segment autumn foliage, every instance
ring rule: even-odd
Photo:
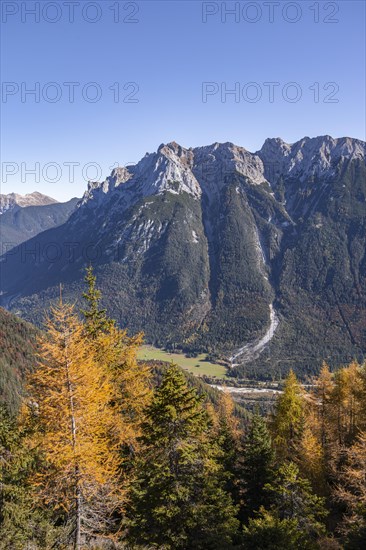
[[[273,550],[358,549],[366,547],[366,366],[354,362],[334,372],[325,364],[309,386],[305,386],[290,372],[271,412],[265,417],[258,412],[243,420],[230,394],[224,391],[209,401],[202,391],[203,383],[194,385],[177,366],[161,367],[154,379],[148,365],[137,362],[136,355],[143,335],[130,336],[110,319],[102,307],[93,272],[89,269],[86,276],[85,309],[78,313],[73,305],[61,302],[52,308],[39,338],[36,367],[28,376],[27,393],[17,419],[0,406],[0,550],[49,549],[120,549],[209,550],[234,549]]]
[[[52,309],[40,347],[40,359],[38,367],[29,380],[29,411],[36,417],[38,429],[33,440],[44,456],[46,467],[35,474],[34,481],[44,505],[62,509],[76,521],[72,528],[81,532],[94,530],[87,509],[98,499],[98,495],[106,495],[114,508],[120,506],[122,496],[120,448],[125,439],[123,419],[115,403],[119,396],[119,388],[115,385],[112,373],[106,364],[98,360],[95,346],[86,344],[83,324],[78,320],[72,306],[62,304]]]

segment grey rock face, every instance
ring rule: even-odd
[[[143,329],[148,340],[161,345],[174,344],[192,351],[205,350],[233,360],[237,374],[279,375],[291,367],[311,375],[326,358],[335,365],[366,354],[366,192],[365,143],[357,139],[323,136],[288,144],[279,138],[266,140],[262,148],[254,153],[231,143],[215,143],[206,147],[186,148],[174,142],[161,145],[155,153],[148,154],[134,166],[116,168],[104,182],[91,182],[76,209],[62,226],[44,232],[24,244],[27,250],[37,250],[37,254],[29,255],[20,247],[7,257],[0,258],[2,273],[2,304],[30,319],[39,321],[50,300],[57,297],[60,281],[66,296],[73,300],[80,296],[85,267],[93,262],[109,313],[133,332]],[[56,243],[60,253],[55,261],[50,261],[45,252],[50,243]]]

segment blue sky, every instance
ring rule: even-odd
[[[82,195],[89,179],[105,179],[113,165],[137,162],[146,152],[154,151],[161,143],[174,140],[187,147],[208,144],[217,141],[231,141],[252,151],[259,149],[267,137],[281,137],[290,143],[306,136],[329,134],[335,137],[348,136],[365,139],[365,3],[361,1],[319,2],[272,2],[128,1],[73,2],[74,18],[72,22],[70,2],[8,2],[2,0],[2,177],[1,192],[31,192],[36,189],[60,200]],[[31,88],[36,89],[36,95],[26,94]],[[70,101],[72,86],[74,90],[74,102]],[[75,163],[73,178],[70,163]],[[101,99],[93,102],[96,93]],[[26,11],[35,10],[36,16]],[[235,89],[235,94],[224,93]]]

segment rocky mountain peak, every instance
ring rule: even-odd
[[[194,172],[207,193],[220,189],[226,182],[227,177],[237,172],[247,178],[253,184],[263,183],[265,181],[263,162],[256,154],[251,153],[244,148],[236,145],[230,142],[224,143],[215,143],[209,146],[204,147],[200,147],[193,149],[194,155]]]
[[[168,154],[168,156],[170,152],[172,152],[178,156],[180,157],[184,155],[185,155],[188,150],[177,143],[178,142],[173,141],[166,144],[161,144],[158,149],[158,153]]]
[[[257,153],[264,163],[266,176],[271,183],[275,183],[279,176],[296,177],[301,181],[315,177],[324,177],[334,176],[337,164],[344,159],[352,160],[365,158],[365,143],[360,140],[345,137],[336,139],[328,135],[312,138],[306,137],[292,144],[288,144],[279,138],[275,138],[267,139],[261,149]]]
[[[127,182],[132,176],[131,172],[129,171],[128,167],[117,167],[112,170],[111,174],[108,179],[109,179],[111,187],[115,187],[119,186],[119,185]]]
[[[174,142],[164,144],[133,166],[115,168],[104,182],[89,182],[84,204],[63,221],[58,216],[54,227],[40,233],[25,245],[26,251],[47,249],[49,243],[76,243],[71,262],[68,250],[53,262],[46,261],[45,256],[29,254],[25,263],[21,249],[0,258],[2,282],[1,303],[14,310],[38,316],[46,300],[58,296],[60,281],[72,300],[92,258],[101,287],[105,289],[107,308],[123,326],[129,326],[132,333],[143,330],[151,342],[180,345],[193,351],[215,351],[254,373],[270,369],[277,373],[294,366],[312,375],[316,361],[327,358],[332,366],[354,357],[365,358],[366,335],[363,329],[366,310],[365,252],[366,246],[366,169],[364,161],[365,143],[348,138],[334,139],[328,135],[315,138],[306,137],[290,145],[279,138],[266,140],[261,150],[254,153],[232,143],[214,143],[205,147],[186,148]],[[282,176],[281,186],[276,187],[277,177]],[[305,360],[299,366],[299,352]]]
[[[30,206],[43,206],[59,202],[50,197],[36,191],[25,195],[21,195],[16,193],[12,193],[5,195],[0,193],[0,215],[7,211],[18,207],[22,208]]]
[[[109,193],[128,193],[128,203],[133,196],[148,196],[168,192],[177,194],[185,192],[198,198],[204,193],[208,195],[219,192],[234,173],[244,176],[253,185],[264,183],[276,184],[280,176],[294,178],[304,181],[314,177],[328,177],[334,175],[337,165],[343,158],[349,160],[365,157],[365,143],[359,140],[348,138],[335,139],[330,136],[321,136],[314,138],[306,137],[292,144],[288,144],[279,137],[266,139],[261,149],[254,153],[230,142],[220,143],[216,142],[211,145],[193,148],[186,148],[174,141],[160,145],[156,153],[147,153],[136,165],[116,168],[104,182],[90,182],[81,204],[91,203],[96,207]]]
[[[143,194],[147,195],[159,193],[167,191],[174,193],[186,192],[199,198],[201,192],[199,184],[191,170],[193,163],[193,152],[181,146],[174,142],[168,144],[160,147],[157,153],[150,156],[137,164],[135,174],[138,178]]]

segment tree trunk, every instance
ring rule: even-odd
[[[76,517],[75,540],[74,546],[75,550],[79,550],[81,547],[81,498],[79,482],[79,475],[78,468],[76,468],[76,484],[75,501]]]
[[[74,401],[74,394],[72,382],[70,378],[70,368],[69,370],[70,361],[68,355],[68,335],[66,332],[65,337],[65,359],[67,387],[68,391],[70,412],[70,421],[72,444],[75,462],[74,466],[75,498],[75,522],[76,522],[74,538],[74,550],[79,550],[81,547],[81,502],[80,479],[80,475],[76,452],[77,432]]]

